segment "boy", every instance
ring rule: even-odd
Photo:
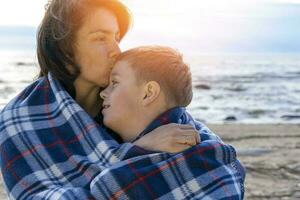
[[[244,192],[243,185],[245,177],[245,170],[236,158],[236,153],[233,147],[225,144],[214,134],[202,124],[193,120],[191,116],[184,109],[192,101],[192,87],[191,74],[188,66],[183,62],[182,57],[178,52],[171,48],[158,46],[140,47],[129,50],[120,55],[111,73],[109,86],[99,94],[103,99],[103,123],[122,137],[124,141],[134,143],[139,137],[148,137],[147,133],[160,126],[167,123],[192,124],[200,133],[191,137],[183,134],[184,144],[193,146],[182,152],[174,154],[162,152],[149,152],[138,148],[134,152],[128,151],[122,161],[109,166],[95,178],[91,184],[91,193],[98,199],[187,199],[243,199]],[[193,145],[200,142],[201,134],[201,144]]]
[[[104,125],[120,135],[124,142],[132,142],[136,140],[159,125],[173,122],[177,123],[184,111],[183,108],[189,105],[192,99],[193,94],[192,89],[192,80],[190,71],[188,66],[183,62],[181,54],[172,48],[159,46],[150,46],[146,47],[140,47],[129,50],[120,55],[111,73],[109,86],[99,94],[104,99],[102,112]],[[199,143],[200,140],[199,135],[192,137],[188,136],[184,139],[186,143],[192,144]],[[189,140],[196,140],[194,142]],[[154,121],[156,118],[158,121]]]

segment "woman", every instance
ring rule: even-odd
[[[0,130],[1,166],[5,187],[11,199],[93,199],[90,190],[90,184],[94,177],[98,174],[108,165],[123,159],[124,154],[135,148],[141,151],[152,150],[158,151],[179,152],[195,144],[198,134],[191,126],[167,125],[155,130],[139,140],[134,145],[129,143],[119,144],[110,136],[102,125],[100,112],[102,104],[99,92],[107,85],[112,64],[120,51],[118,44],[130,27],[131,21],[130,14],[124,5],[116,0],[52,0],[48,5],[44,18],[39,29],[37,50],[39,65],[41,69],[40,78],[30,85],[1,111],[0,118]],[[181,137],[183,132],[190,137]],[[144,147],[140,149],[137,146]]]
[[[54,78],[61,82],[65,88],[81,107],[92,117],[97,117],[101,112],[102,100],[99,94],[101,90],[106,87],[109,81],[109,75],[116,56],[120,53],[119,43],[130,27],[131,21],[129,12],[124,5],[117,1],[94,0],[75,0],[68,2],[64,0],[54,0],[50,4],[40,28],[38,36],[38,58],[41,69],[40,77],[46,77],[49,71],[53,74]],[[181,130],[190,128],[187,132],[192,138],[198,135],[191,127],[179,126],[175,127],[170,130],[171,126],[167,126],[157,132],[167,132],[163,134],[151,134],[151,140],[145,138],[136,143],[145,148],[156,150],[164,150],[172,152],[178,152],[196,143],[176,146],[176,141],[182,144]],[[162,140],[168,141],[163,143]]]

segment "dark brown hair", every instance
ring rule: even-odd
[[[40,72],[39,77],[47,76],[50,71],[52,75],[63,84],[68,92],[75,98],[75,89],[73,83],[80,73],[80,69],[77,63],[75,63],[73,52],[74,39],[76,33],[81,26],[86,15],[94,9],[99,7],[108,9],[110,11],[116,16],[118,22],[121,38],[124,36],[130,27],[131,23],[131,16],[129,11],[119,0],[50,0],[46,6],[46,11],[43,19],[39,27],[37,37],[37,55],[40,68]],[[72,69],[70,71],[70,65]]]
[[[191,101],[193,96],[192,85],[192,80],[191,73],[189,67],[183,60],[182,55],[178,51],[174,49],[169,47],[159,46],[143,46],[141,47],[134,48],[124,52],[118,57],[117,61],[127,61],[130,67],[134,70],[138,83],[145,81],[155,81],[159,83],[166,97],[167,102],[176,104],[172,106],[181,106],[185,107],[189,105]]]

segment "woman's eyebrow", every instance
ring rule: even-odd
[[[99,32],[104,34],[107,35],[113,34],[113,32],[108,30],[102,29],[97,29],[97,30],[89,32],[89,34],[92,34],[99,33]],[[117,30],[116,35],[119,35],[121,33],[118,31]]]

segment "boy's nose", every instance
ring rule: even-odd
[[[104,100],[106,97],[106,89],[102,90],[100,93],[100,97]]]

